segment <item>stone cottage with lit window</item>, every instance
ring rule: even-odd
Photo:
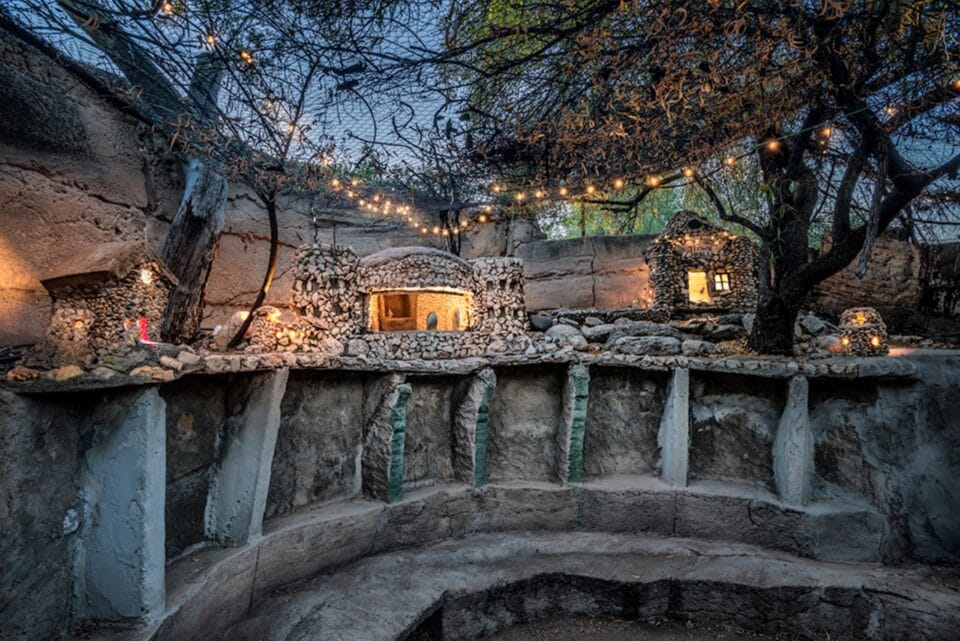
[[[669,314],[708,311],[750,311],[756,307],[758,292],[758,248],[746,238],[736,236],[689,211],[679,211],[666,225],[663,232],[654,243],[650,256],[652,260],[651,279],[654,289],[654,309],[662,310]]]
[[[141,241],[107,243],[86,249],[63,261],[58,270],[41,281],[52,299],[53,312],[46,339],[57,346],[59,351],[79,355],[112,351],[139,341],[158,340],[170,293],[179,282],[150,246]]]
[[[483,354],[497,337],[516,337],[524,334],[527,320],[523,291],[523,264],[519,258],[483,258],[467,261],[450,253],[427,247],[391,248],[360,258],[349,248],[322,244],[300,248],[295,263],[292,309],[304,334],[303,348],[320,348],[325,338],[343,339],[362,338],[375,353],[402,358],[446,358]]]

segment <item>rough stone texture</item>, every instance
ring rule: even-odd
[[[260,535],[270,483],[270,474],[280,421],[280,410],[290,370],[284,368],[261,374],[240,382],[232,392],[236,409],[232,411],[225,433],[223,452],[212,472],[205,517],[206,536],[212,540],[229,545],[241,545]]]
[[[588,368],[580,363],[569,367],[564,379],[561,402],[560,428],[557,433],[557,477],[563,483],[579,483],[583,475],[583,459],[585,422],[588,408],[590,374]]]
[[[525,292],[527,308],[531,310],[550,308],[600,308],[649,307],[653,301],[653,292],[649,282],[649,267],[645,256],[653,240],[652,236],[638,235],[634,236],[617,236],[534,242],[520,248],[516,254],[524,260]]]
[[[460,482],[481,487],[488,481],[488,432],[489,408],[496,386],[496,375],[492,369],[486,368],[468,379],[454,393],[456,406],[454,412],[452,441],[454,477]]]
[[[363,442],[361,463],[363,492],[373,498],[390,502],[400,497],[403,481],[403,461],[406,419],[406,406],[412,392],[411,387],[399,375],[386,375],[372,381],[365,386],[363,409]]]
[[[100,407],[92,421],[95,426],[89,447],[84,453],[80,477],[84,518],[75,565],[77,581],[74,588],[78,617],[103,620],[150,619],[163,612],[165,595],[164,581],[165,426],[165,404],[154,387],[149,387],[119,395]]]
[[[731,234],[689,211],[680,211],[669,221],[651,249],[651,256],[653,264],[651,280],[655,291],[654,307],[672,312],[686,310],[722,310],[749,311],[756,306],[758,287],[757,269],[758,249],[749,239]],[[708,300],[693,300],[687,275],[692,269],[705,272],[704,294]],[[727,279],[726,287],[717,287],[715,281],[720,278]]]
[[[678,339],[667,336],[624,336],[613,341],[612,347],[621,352],[636,355],[673,355],[681,353],[681,343]]]
[[[267,518],[289,512],[302,506],[352,497],[360,492],[360,474],[359,463],[362,438],[364,381],[356,374],[308,372],[292,372],[281,407],[281,422],[271,476],[266,512]]]
[[[900,333],[910,333],[910,327],[917,328],[915,316],[920,304],[922,289],[921,279],[922,261],[922,249],[914,244],[888,237],[881,237],[876,240],[863,279],[856,275],[860,259],[858,255],[849,266],[819,284],[810,297],[808,303],[811,307],[835,318],[846,308],[861,306],[873,307]],[[827,251],[831,245],[826,241],[821,251]]]
[[[772,480],[772,449],[775,431],[784,403],[782,386],[777,383],[741,377],[707,378],[698,375],[691,381],[690,392],[692,419],[690,427],[690,479],[740,479],[768,486]]]
[[[185,549],[205,540],[204,515],[209,487],[210,466],[218,459],[227,420],[227,398],[231,380],[197,376],[191,376],[161,387],[160,392],[167,404],[166,419],[167,468],[166,473],[166,528],[165,545],[168,560],[174,558]]]
[[[657,430],[664,407],[666,382],[662,374],[615,368],[592,368],[584,442],[584,476],[588,478],[609,475],[638,474],[654,474],[657,464]]]
[[[811,491],[814,449],[808,409],[808,396],[809,386],[806,378],[797,375],[788,382],[786,403],[778,425],[774,443],[773,456],[774,483],[779,494],[786,502],[804,505],[808,501]]]
[[[563,383],[562,370],[547,368],[512,368],[508,370],[497,370],[497,391],[490,405],[489,426],[489,477],[491,481],[509,478],[536,480],[556,480],[556,438],[560,426],[561,398]]]
[[[73,417],[90,415],[98,400],[74,395],[37,400],[0,390],[0,497],[0,591],[0,616],[3,622],[4,640],[23,641],[58,638],[71,614],[73,577],[72,570],[73,549],[83,517],[78,500],[80,461],[80,443],[87,428],[71,424]]]
[[[440,482],[449,482],[454,478],[453,461],[453,395],[458,382],[448,377],[412,377],[407,380],[413,390],[408,407],[404,446],[404,490]]]
[[[674,372],[669,385],[667,399],[657,438],[661,459],[661,478],[668,484],[679,486],[686,486],[688,481],[690,437],[690,410],[689,387],[690,378],[689,369],[677,368]]]

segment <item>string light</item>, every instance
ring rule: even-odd
[[[732,167],[734,166],[736,162],[736,158],[732,156],[730,156],[725,159],[725,163],[728,167]]]
[[[568,189],[565,187],[561,187],[559,190],[559,194],[564,197],[568,195]]]
[[[889,117],[891,117],[896,114],[896,108],[892,106],[887,106],[885,109],[885,114]]]
[[[693,178],[695,175],[695,170],[691,168],[685,168],[682,173],[685,178]]]
[[[486,223],[488,219],[488,217],[484,214],[480,214],[477,220],[481,223]]]
[[[587,185],[586,188],[586,193],[591,194],[593,194],[595,191],[595,187],[592,185]]]
[[[537,190],[535,193],[535,197],[539,199],[544,197],[545,196],[545,192],[542,190]]]
[[[523,192],[519,192],[515,194],[515,197],[518,202],[522,202],[525,198],[525,193]]]
[[[170,15],[174,13],[175,8],[172,2],[167,1],[161,4],[161,9],[162,13],[166,15]]]
[[[960,91],[960,78],[956,78],[952,83],[952,88],[957,91]]]
[[[242,50],[240,53],[240,57],[242,61],[251,66],[254,62],[254,57],[250,51],[246,50]]]
[[[832,128],[828,126],[822,129],[820,133],[823,138],[829,138],[832,134]]]
[[[771,139],[765,143],[765,147],[766,147],[768,151],[775,153],[779,151],[781,147],[780,141],[775,139]]]
[[[205,39],[206,43],[211,47],[215,46],[217,42],[216,36],[213,34],[206,34]]]
[[[615,189],[619,190],[623,188],[625,183],[624,184],[624,179],[618,178],[616,179],[615,179],[613,184]]]
[[[359,179],[353,178],[355,179],[351,179],[351,185],[355,187],[359,185],[360,183]]]
[[[654,188],[658,187],[662,181],[659,176],[651,175],[646,178],[646,183],[649,187]]]

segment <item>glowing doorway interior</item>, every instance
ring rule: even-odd
[[[400,331],[463,331],[469,329],[472,304],[472,293],[429,290],[395,290],[374,293],[370,294],[368,314],[370,330],[379,332]]]
[[[705,271],[696,271],[692,270],[688,272],[688,285],[689,301],[697,303],[707,303],[711,302],[710,292],[709,291],[707,275]]]

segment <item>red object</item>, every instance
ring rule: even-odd
[[[149,322],[147,317],[140,317],[137,322],[139,333],[140,342],[152,345],[156,345],[156,343],[150,339],[149,332]]]

